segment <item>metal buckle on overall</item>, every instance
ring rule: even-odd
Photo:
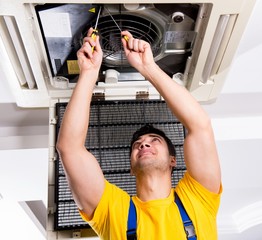
[[[191,239],[189,238],[194,237],[196,236],[195,229],[193,225],[194,224],[190,224],[190,225],[183,227],[185,228],[186,236],[187,234],[187,239]]]

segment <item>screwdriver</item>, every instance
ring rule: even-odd
[[[94,40],[96,40],[96,35],[97,37],[98,33],[97,27],[100,14],[101,10],[101,6],[100,6],[96,21],[94,30],[93,31],[91,35],[91,38]],[[92,53],[94,50],[94,45],[92,48]]]
[[[123,31],[121,29],[111,14],[107,8],[105,8],[108,13],[112,19],[113,21],[120,31],[121,32]],[[127,37],[126,35],[122,37],[128,42],[129,39],[128,36]]]

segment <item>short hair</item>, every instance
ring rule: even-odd
[[[172,142],[166,135],[163,131],[159,129],[154,127],[154,126],[150,124],[147,124],[143,126],[135,132],[134,133],[131,141],[130,150],[130,154],[131,156],[132,148],[132,147],[135,141],[136,141],[143,135],[153,133],[158,135],[162,137],[163,137],[167,144],[170,156],[176,156],[176,153],[175,148]]]

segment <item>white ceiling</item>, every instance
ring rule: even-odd
[[[262,67],[261,63],[262,49],[262,32],[260,27],[262,20],[262,0],[257,0],[256,6],[243,37],[231,68],[221,95],[214,104],[203,106],[211,116],[221,161],[224,191],[218,218],[219,240],[233,240],[237,239],[246,240],[260,240],[262,235],[262,155],[260,151],[262,144]],[[18,109],[14,103],[14,99],[0,69],[0,213],[0,223],[1,229],[5,229],[6,239],[28,239],[28,235],[35,239],[44,239],[41,233],[23,210],[19,202],[35,200],[42,200],[46,206],[47,201],[48,137],[48,109]],[[13,231],[15,225],[17,231]]]

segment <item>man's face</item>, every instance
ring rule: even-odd
[[[139,172],[150,170],[151,171],[156,170],[160,170],[164,171],[172,169],[172,168],[175,163],[171,162],[176,158],[170,156],[167,144],[163,137],[159,135],[151,133],[153,134],[146,134],[141,136],[134,142],[132,146],[131,159],[131,169],[133,174],[135,175]]]

